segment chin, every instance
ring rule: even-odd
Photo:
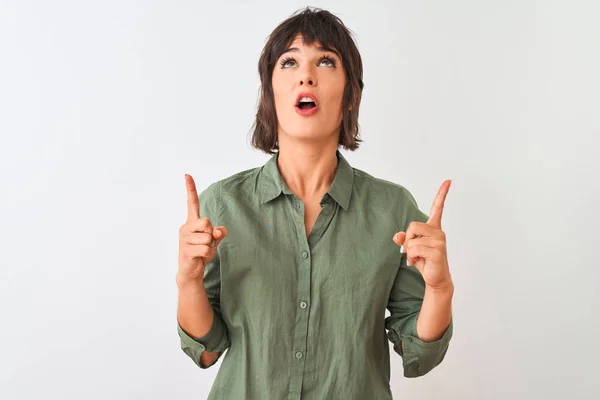
[[[294,140],[316,140],[320,141],[329,139],[333,132],[339,131],[341,120],[337,126],[331,121],[326,121],[330,123],[324,123],[318,119],[314,118],[309,119],[299,120],[292,119],[288,124],[282,126],[280,124],[280,132]]]
[[[287,136],[293,140],[299,141],[316,142],[323,142],[328,140],[330,136],[329,134],[321,130],[317,131],[313,130],[309,131],[304,130],[302,131],[295,131],[287,134]]]
[[[325,138],[327,136],[324,132],[320,131],[312,130],[295,130],[297,131],[288,132],[287,135],[291,138],[298,140],[302,140],[321,139]]]

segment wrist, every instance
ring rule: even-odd
[[[204,288],[203,274],[199,277],[184,275],[177,273],[176,278],[176,283],[179,289],[194,288]]]
[[[430,292],[437,295],[448,295],[452,296],[454,292],[454,285],[451,279],[447,281],[435,286],[426,285],[426,291]]]

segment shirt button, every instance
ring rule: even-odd
[[[301,252],[302,258],[306,259],[308,257],[308,253],[305,251],[304,251],[302,253]]]
[[[296,357],[297,359],[301,359],[303,356],[304,355],[300,352],[296,352]]]
[[[300,303],[300,307],[303,309],[305,309],[307,307],[307,303],[303,301]]]

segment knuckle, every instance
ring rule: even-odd
[[[192,233],[188,233],[185,238],[186,242],[192,245],[196,245],[200,243],[198,243],[199,234],[198,233],[190,232]]]
[[[204,225],[204,221],[203,223],[202,219],[199,219],[194,221],[189,224],[189,231],[195,231],[202,228]]]
[[[212,226],[210,219],[207,217],[203,217],[199,219],[202,221],[203,221],[203,223],[207,225],[211,225]]]
[[[211,249],[209,246],[203,245],[201,248],[200,252],[202,257],[208,257],[210,255]]]
[[[188,241],[187,238],[187,234],[184,232],[180,232],[179,237],[179,241],[180,247],[185,246]]]
[[[199,219],[197,224],[196,227],[199,230],[210,233],[212,230],[212,225],[209,219],[205,217],[200,219]]]
[[[209,245],[211,244],[213,240],[213,236],[209,233],[202,233],[201,236],[201,244],[205,245]]]

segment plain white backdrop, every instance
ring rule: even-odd
[[[185,173],[191,173],[200,189],[235,172],[263,165],[269,157],[248,146],[259,87],[257,60],[267,37],[276,25],[307,4],[298,1],[216,2],[188,1],[19,1],[0,1],[0,399],[205,399],[221,362],[202,371],[180,350],[176,327],[178,229],[186,217]],[[600,188],[600,78],[600,3],[593,1],[425,1],[316,1],[310,4],[335,12],[354,33],[363,58],[365,86],[359,120],[364,141],[358,152],[343,152],[353,166],[408,188],[426,213],[444,179],[453,179],[443,220],[454,283],[454,336],[444,362],[424,378],[403,379],[400,358],[391,348],[393,397],[401,399],[598,399],[600,280],[598,253]]]

